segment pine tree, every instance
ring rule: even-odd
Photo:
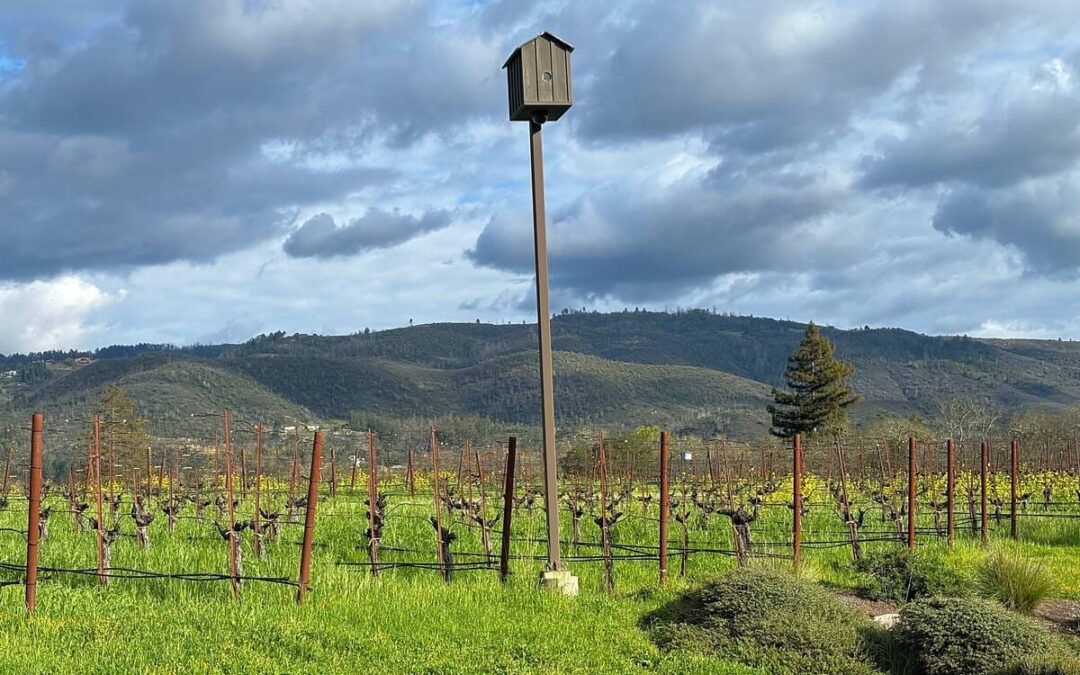
[[[136,405],[125,388],[117,385],[112,385],[104,390],[100,397],[93,405],[93,414],[101,415],[103,423],[101,433],[102,453],[106,456],[108,445],[112,442],[114,459],[125,470],[132,467],[143,467],[145,460],[145,453],[150,444],[150,437],[146,430],[145,421],[137,415]],[[80,440],[80,447],[87,447],[93,440],[92,430],[88,427],[84,432]]]
[[[798,349],[789,357],[785,375],[787,390],[773,389],[774,404],[767,406],[772,418],[771,434],[788,439],[797,434],[810,434],[815,432],[838,433],[846,423],[846,409],[860,399],[847,384],[846,379],[854,373],[852,364],[836,359],[831,342],[821,334],[817,326],[811,322]]]

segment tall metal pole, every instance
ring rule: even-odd
[[[548,274],[542,145],[541,129],[546,117],[539,115],[529,122],[534,226],[534,240],[541,391],[543,439],[543,461],[545,496],[545,505],[547,520],[548,568],[554,570],[562,570],[559,540],[558,488],[557,483],[552,348],[548,291]]]

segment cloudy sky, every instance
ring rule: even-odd
[[[521,321],[533,313],[527,127],[506,121],[504,60],[514,46],[546,28],[574,44],[575,107],[545,130],[553,308],[695,307],[851,326],[899,326],[924,332],[1080,338],[1080,4],[1074,0],[656,1],[188,0],[0,0],[0,352],[145,341],[183,343],[245,339],[264,331],[342,333],[443,320]]]

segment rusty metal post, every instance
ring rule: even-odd
[[[30,464],[28,490],[27,547],[25,581],[25,601],[28,614],[33,614],[36,607],[36,597],[38,570],[39,542],[39,527],[42,485],[42,446],[44,426],[44,416],[40,413],[34,413],[32,419]]]
[[[668,433],[662,431],[660,435],[659,500],[660,515],[659,530],[659,576],[661,585],[667,582],[668,571],[668,520],[670,508],[669,461]]]
[[[916,465],[917,443],[915,437],[909,437],[908,446],[908,484],[907,488],[908,506],[907,540],[907,548],[914,551],[916,544],[915,540],[916,528],[916,492],[917,470]]]
[[[548,291],[548,270],[541,128],[545,118],[541,116],[529,122],[534,231],[534,243],[536,283],[543,442],[543,460],[545,503],[547,522],[548,569],[554,571],[562,569],[559,534],[558,490],[557,480],[552,345]]]
[[[980,447],[981,487],[981,507],[980,524],[981,540],[983,544],[988,543],[988,500],[989,502],[988,488],[989,447],[986,442],[982,442]]]
[[[947,541],[950,548],[953,546],[955,538],[955,453],[954,440],[951,438],[946,441],[946,452],[947,456],[946,467],[947,477],[946,475],[947,527]]]
[[[98,524],[97,531],[97,539],[98,559],[97,566],[99,583],[102,587],[108,584],[104,565],[105,551],[105,526],[103,516],[103,504],[101,480],[101,450],[100,441],[102,421],[100,415],[94,415],[93,420],[94,467],[95,501]]]
[[[413,452],[410,448],[407,452],[406,482],[410,497],[415,497],[415,482],[413,458]]]
[[[801,564],[802,524],[801,520],[802,500],[802,455],[801,434],[795,434],[793,442],[793,560],[797,569]]]
[[[505,583],[509,575],[509,557],[511,537],[511,522],[513,511],[513,502],[516,459],[516,437],[511,436],[508,441],[508,449],[506,461],[504,488],[503,519],[500,558],[500,580]]]
[[[316,512],[323,440],[323,431],[316,431],[314,435],[308,485],[308,493],[302,546],[298,588],[296,599],[298,604],[303,602],[307,591],[310,577],[311,559],[316,518]]]
[[[1019,470],[1019,441],[1013,438],[1010,449],[1010,532],[1012,539],[1018,540],[1018,492]]]

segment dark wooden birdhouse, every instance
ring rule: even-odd
[[[548,32],[544,32],[516,48],[504,65],[508,75],[509,113],[510,121],[529,121],[535,118],[542,122],[557,120],[572,104],[571,54],[573,46]]]

